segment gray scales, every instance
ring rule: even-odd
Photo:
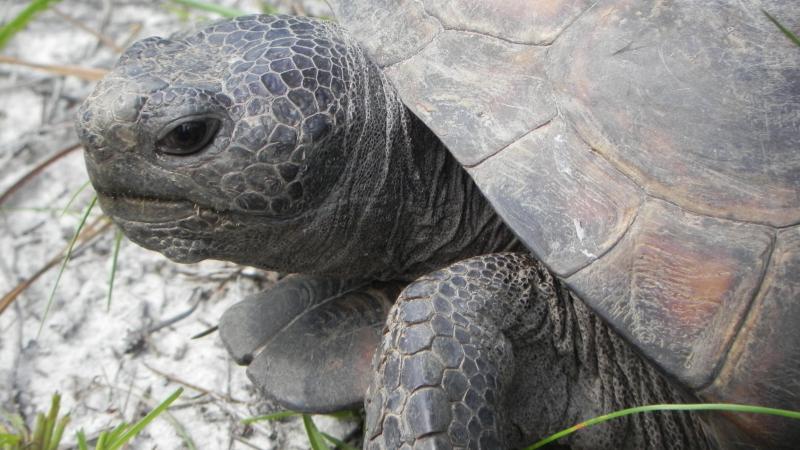
[[[220,319],[222,340],[263,392],[293,410],[320,412],[366,404],[365,448],[495,448],[519,446],[595,415],[638,404],[717,400],[800,410],[800,278],[800,52],[761,14],[761,7],[788,21],[800,17],[796,1],[545,1],[374,1],[331,2],[339,24],[303,18],[252,16],[218,22],[165,39],[151,38],[135,43],[82,107],[78,121],[89,173],[103,208],[133,241],[183,263],[210,258],[292,273],[272,289],[236,304]],[[572,448],[790,448],[800,441],[800,427],[788,419],[756,415],[659,413],[629,417],[580,432],[560,442]]]

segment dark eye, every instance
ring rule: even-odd
[[[200,120],[187,121],[179,124],[172,129],[162,138],[157,143],[158,150],[164,153],[175,155],[187,155],[195,153],[206,147],[213,138],[219,126],[219,120],[209,118]]]

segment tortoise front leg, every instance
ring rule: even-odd
[[[318,276],[292,275],[281,280],[272,289],[252,295],[226,311],[220,320],[220,332],[222,340],[229,352],[238,363],[248,365],[247,375],[266,395],[288,409],[300,412],[325,413],[358,406],[363,400],[365,391],[371,376],[371,359],[378,345],[385,318],[402,285],[393,283],[346,281]]]
[[[514,372],[513,346],[504,333],[528,308],[532,290],[527,268],[518,277],[513,266],[529,267],[524,257],[509,254],[478,257],[458,263],[419,279],[407,287],[390,313],[383,340],[374,361],[376,373],[367,395],[365,449],[398,449],[405,444],[415,448],[481,447],[486,449],[500,448],[507,438],[506,420],[502,404]]]
[[[497,449],[521,446],[586,419],[624,407],[652,403],[680,403],[688,397],[659,374],[565,288],[543,266],[528,255],[507,253],[470,258],[418,279],[404,290],[389,314],[388,325],[373,363],[375,374],[367,394],[365,449],[430,449],[467,448]],[[695,416],[683,413],[635,416],[588,429],[566,440],[572,449],[633,448],[707,448],[706,436]]]

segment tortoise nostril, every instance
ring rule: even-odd
[[[146,100],[145,96],[133,94],[124,94],[117,96],[112,105],[112,113],[114,118],[119,121],[128,122],[133,122],[138,118],[140,110],[144,105]]]

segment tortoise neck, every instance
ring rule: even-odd
[[[411,132],[408,146],[400,152],[408,161],[404,177],[410,193],[402,204],[403,210],[399,217],[399,228],[402,236],[398,262],[404,273],[417,276],[472,256],[520,248],[519,243],[511,231],[500,218],[469,175],[443,144],[424,123],[404,107]]]
[[[377,65],[372,62],[354,42],[348,42],[348,71],[352,77],[348,82],[346,123],[341,141],[346,148],[346,165],[326,204],[337,206],[325,210],[319,218],[326,224],[331,213],[343,218],[327,229],[330,240],[337,242],[320,260],[326,262],[318,270],[323,273],[359,278],[410,279],[468,257],[508,249],[517,245],[515,237],[482,195],[470,177],[430,129],[402,103],[394,88]]]

